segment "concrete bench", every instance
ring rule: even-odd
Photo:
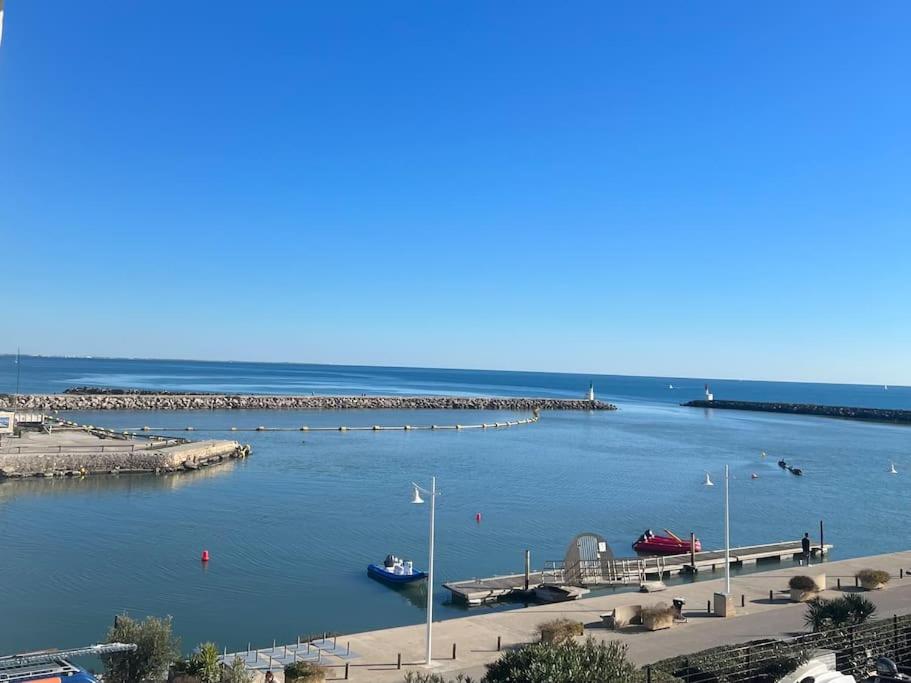
[[[641,624],[641,605],[624,605],[617,607],[609,613],[600,615],[603,623],[606,628],[616,630],[630,625]]]

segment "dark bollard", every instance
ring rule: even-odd
[[[400,670],[402,665],[402,657],[401,653],[398,653],[397,660],[397,669]]]
[[[498,652],[501,651],[501,636],[498,636],[497,641],[497,650]]]
[[[350,641],[348,641],[346,647],[346,656],[350,656]]]
[[[769,591],[769,601],[772,601],[773,599],[773,591],[771,588]]]
[[[840,577],[838,578],[837,579],[837,587],[840,591],[841,587],[841,581]]]
[[[855,583],[855,587],[857,587],[859,586],[859,582],[857,577],[856,575],[854,579]]]
[[[345,667],[344,680],[348,680],[349,678],[349,671],[350,663],[346,661]]]
[[[455,660],[456,660],[457,649],[456,648],[456,643],[453,643],[452,648],[452,659]]]
[[[741,607],[745,607],[745,596],[743,593],[741,596]]]
[[[711,600],[707,601],[707,613],[711,613]]]

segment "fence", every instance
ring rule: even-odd
[[[672,658],[646,667],[644,679],[648,682],[668,681],[667,673],[686,683],[763,683],[775,681],[791,672],[814,651],[825,650],[835,652],[837,671],[853,675],[861,681],[873,667],[873,662],[877,657],[886,656],[903,665],[911,664],[911,615],[809,633],[791,639],[760,641],[740,646],[724,646],[691,655]]]

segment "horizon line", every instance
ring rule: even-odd
[[[488,368],[463,368],[444,366],[414,366],[391,364],[366,364],[320,363],[301,361],[274,361],[230,359],[211,359],[163,357],[134,357],[99,355],[65,355],[21,353],[17,352],[0,353],[0,357],[12,357],[95,360],[149,361],[209,363],[213,364],[222,363],[283,365],[292,365],[363,368],[377,368],[407,370],[432,370],[466,372],[491,372],[523,374],[577,375],[595,377],[623,377],[647,379],[694,380],[705,382],[721,381],[802,384],[842,385],[847,386],[908,388],[908,385],[870,382],[862,383],[827,380],[771,379],[753,379],[737,377],[704,377],[673,375],[629,374],[576,371],[520,370]]]

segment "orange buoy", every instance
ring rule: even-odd
[[[477,512],[475,516],[475,521],[478,523],[480,523],[482,517],[480,512]]]
[[[208,562],[210,558],[208,550],[204,550],[202,551],[201,560],[203,562]]]

